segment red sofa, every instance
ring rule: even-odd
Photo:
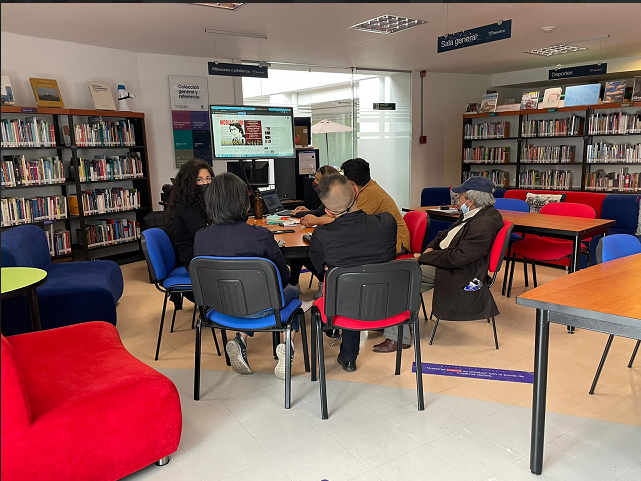
[[[114,326],[105,322],[90,322],[49,330],[1,338],[1,479],[9,481],[32,480],[44,481],[117,480],[153,463],[177,451],[183,425],[178,391],[169,379],[136,359],[126,351]]]
[[[562,202],[579,203],[588,205],[594,208],[597,218],[601,218],[602,205],[604,200],[609,194],[592,192],[580,192],[570,191],[519,189],[507,189],[502,197],[507,198],[513,198],[525,200],[528,192],[536,194],[566,194]]]

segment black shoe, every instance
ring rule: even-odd
[[[330,338],[337,339],[341,337],[340,334],[340,330],[338,329],[333,329],[325,331],[326,336]]]
[[[342,358],[340,354],[339,354],[337,358],[337,361],[345,371],[349,372],[353,372],[357,370],[355,361],[346,361]]]

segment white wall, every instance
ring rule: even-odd
[[[86,82],[90,80],[103,81],[109,83],[115,96],[118,84],[124,84],[137,98],[128,101],[132,110],[145,113],[149,165],[152,193],[152,207],[159,210],[160,187],[176,174],[173,145],[173,130],[171,117],[168,75],[202,76],[208,77],[209,99],[211,103],[233,104],[242,101],[242,90],[240,79],[230,77],[208,76],[207,62],[215,59],[141,53],[1,32],[1,73],[10,77],[17,106],[36,106],[29,82],[30,77],[52,78],[57,80],[65,106],[70,108],[93,109],[93,104]],[[226,171],[226,162],[213,164],[216,173]]]
[[[412,74],[412,139],[410,205],[420,205],[420,195],[424,187],[450,186],[460,184],[461,178],[463,114],[467,103],[480,102],[490,85],[490,75],[453,74],[428,72],[424,80],[424,134],[427,138],[427,144],[420,144],[420,74],[415,70]]]

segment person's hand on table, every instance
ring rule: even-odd
[[[300,222],[303,226],[308,227],[312,227],[318,224],[320,218],[314,215],[308,214],[301,218]]]
[[[296,214],[302,212],[309,212],[309,209],[304,206],[297,206],[292,212],[292,214]]]

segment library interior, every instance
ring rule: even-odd
[[[2,142],[1,177],[1,481],[151,480],[224,481],[548,480],[641,481],[641,87],[640,5],[636,3],[149,3],[1,3]]]

